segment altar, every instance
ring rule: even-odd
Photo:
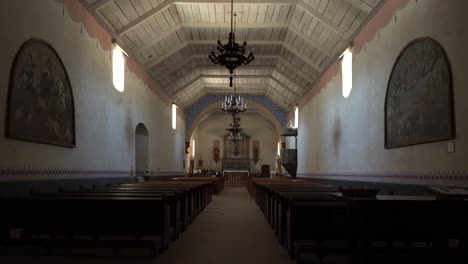
[[[224,180],[226,183],[243,184],[247,182],[247,177],[251,176],[250,175],[250,172],[247,170],[224,170],[223,172],[223,176]]]
[[[222,160],[222,170],[224,171],[228,170],[235,171],[250,171],[250,159],[232,158],[225,158],[223,159]]]

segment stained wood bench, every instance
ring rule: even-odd
[[[171,218],[174,217],[177,219],[179,219],[180,231],[185,231],[190,223],[190,219],[191,215],[189,213],[190,192],[185,188],[178,188],[174,190],[161,189],[157,188],[142,188],[124,187],[120,187],[102,188],[96,187],[91,189],[83,189],[87,192],[94,193],[98,192],[103,193],[107,193],[122,192],[132,194],[169,194],[173,193],[175,197],[177,197],[178,201],[176,204],[175,210],[171,209]],[[168,201],[171,206],[171,199],[172,195],[168,195]]]
[[[3,243],[30,241],[34,240],[33,235],[49,235],[47,240],[38,239],[42,243],[47,243],[59,237],[64,239],[63,242],[73,242],[73,237],[84,235],[96,239],[103,237],[115,237],[108,241],[110,247],[121,247],[125,245],[132,247],[143,240],[151,242],[154,254],[167,248],[169,243],[169,209],[166,197],[104,197],[37,196],[33,197],[0,198],[0,207],[3,213],[0,223],[4,230],[13,231],[19,231],[16,237],[9,236],[3,239]],[[148,237],[152,239],[141,239]]]
[[[379,195],[374,198],[358,198],[342,197],[335,187],[321,186],[300,181],[268,181],[253,179],[250,191],[280,240],[286,247],[290,256],[294,258],[306,252],[315,254],[319,259],[330,254],[344,254],[357,263],[405,263],[419,259],[430,261],[436,260],[440,263],[466,263],[467,259],[468,229],[465,224],[468,220],[468,203],[467,199],[449,200],[439,200],[435,197],[415,196]]]
[[[182,223],[180,215],[181,209],[179,194],[177,192],[169,191],[156,191],[143,193],[139,192],[122,191],[122,190],[117,191],[110,189],[100,190],[94,189],[70,190],[66,190],[62,189],[58,193],[32,194],[34,195],[45,196],[58,197],[62,196],[73,197],[132,197],[141,198],[150,197],[148,198],[157,197],[166,197],[169,208],[170,216],[169,220],[170,222],[170,231],[172,240],[176,240],[181,232],[182,227]]]

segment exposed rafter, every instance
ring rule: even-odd
[[[132,21],[131,22],[120,29],[116,31],[116,35],[120,36],[131,30],[137,26],[151,18],[158,13],[161,12],[169,7],[172,3],[170,0],[167,1],[159,5],[155,8],[136,19]]]
[[[278,63],[284,66],[288,69],[292,71],[308,82],[312,83],[316,80],[315,77],[317,76],[312,76],[303,72],[299,69],[298,69],[297,65],[293,65],[288,61],[279,55],[257,55],[256,58],[259,59],[274,59],[278,61]],[[178,64],[173,66],[171,70],[162,72],[159,71],[153,72],[155,77],[159,75],[167,76],[171,75],[175,71],[180,70],[180,68],[191,62],[196,59],[204,59],[208,57],[205,55],[196,54],[186,58]],[[250,65],[244,67],[255,67],[258,65]],[[197,67],[201,65],[193,63],[194,67]],[[279,69],[278,65],[275,67]]]
[[[341,28],[332,21],[327,18],[324,16],[319,12],[303,2],[304,1],[298,1],[296,6],[301,8],[308,13],[314,17],[337,34],[343,36],[344,36],[345,39],[349,39],[350,35],[350,34]]]
[[[374,8],[365,2],[360,0],[346,0],[346,2],[350,3],[352,6],[356,8],[365,13],[369,13],[372,12],[373,9]]]
[[[212,95],[226,95],[226,92],[223,93],[211,90],[209,86],[202,86],[200,90],[194,94],[189,94],[189,96],[185,96],[179,100],[176,102],[183,107],[188,107],[199,100],[205,96]],[[282,98],[282,94],[278,92],[275,88],[268,84],[264,85],[266,92],[264,93],[254,94],[250,94],[240,93],[240,95],[260,95],[265,97],[271,101],[275,103],[284,110],[288,112],[288,104],[284,100],[284,98]],[[272,94],[276,95],[277,97],[272,96]],[[209,89],[204,89],[206,87]]]
[[[370,18],[382,5],[385,0],[340,0],[325,7],[317,8],[314,3],[304,0],[234,0],[234,11],[241,12],[235,25],[239,39],[247,36],[249,49],[254,48],[255,61],[250,66],[243,66],[238,76],[242,85],[249,84],[252,90],[244,89],[246,94],[256,94],[267,97],[287,110],[312,87],[326,67],[333,63]],[[208,59],[209,47],[215,47],[219,32],[229,32],[230,20],[227,14],[231,12],[230,0],[156,0],[152,1],[116,0],[79,0],[130,56],[146,67],[146,69],[166,92],[177,98],[191,101],[207,93],[218,94],[228,90],[228,77],[211,65]],[[217,78],[226,78],[223,82]]]
[[[97,10],[102,8],[107,5],[111,2],[115,0],[99,0],[97,1],[91,5],[91,7],[93,10]]]
[[[251,65],[247,66],[243,66],[242,69],[243,70],[260,69],[265,70],[265,69],[269,71],[273,74],[276,73],[280,75],[283,78],[290,82],[297,88],[303,92],[305,92],[308,87],[306,88],[295,80],[291,78],[279,68],[277,66],[259,65],[255,65],[249,66]],[[201,73],[205,71],[211,71],[222,70],[219,66],[197,65],[197,67],[192,69],[192,70],[184,73],[184,75],[191,76],[195,71]],[[174,82],[176,80],[170,79]],[[257,75],[251,75],[254,76],[259,76]],[[227,75],[223,75],[221,76],[225,76]]]
[[[272,81],[276,83],[293,95],[296,97],[300,97],[300,95],[296,92],[287,86],[283,84],[277,79],[271,75],[237,75],[236,78],[239,79],[266,79]],[[199,75],[199,76],[181,87],[177,88],[176,90],[172,92],[172,96],[189,87],[198,81],[211,78],[214,79],[229,79],[230,75]]]
[[[312,46],[316,48],[323,53],[328,56],[328,54],[333,47],[324,48],[322,43],[319,43],[315,38],[314,40],[311,36],[307,36],[304,32],[300,31],[297,27],[291,24],[289,27],[289,30],[293,33],[300,37],[301,39],[305,41]]]
[[[181,22],[167,30],[163,32],[156,37],[146,43],[143,47],[140,48],[135,52],[140,53],[149,49],[164,39],[177,31],[188,28],[202,29],[203,28],[222,28],[229,29],[230,25],[228,22],[224,23],[219,23],[197,22]],[[256,29],[266,29],[274,28],[285,29],[289,26],[276,23],[262,23],[264,24],[256,23],[238,23],[235,28]]]
[[[322,67],[314,62],[313,61],[302,54],[295,48],[289,44],[287,43],[283,43],[283,48],[287,49],[290,52],[302,60],[316,70],[316,71],[320,72],[324,69]]]
[[[302,60],[318,72],[320,72],[324,69],[308,58],[301,54],[295,48],[288,44],[281,41],[249,41],[249,45],[276,45],[281,46]],[[150,69],[156,65],[160,63],[174,54],[180,50],[190,45],[208,45],[214,42],[211,40],[201,40],[197,41],[186,41],[184,44],[180,45],[168,53],[163,56],[149,62],[144,66]]]
[[[187,41],[168,52],[163,56],[153,60],[149,62],[144,66],[147,68],[151,68],[156,65],[160,63],[180,50],[190,45],[215,45],[216,41],[212,40],[190,40],[192,41]],[[277,45],[279,46],[283,44],[283,41],[275,41],[262,40],[258,41],[250,41],[248,42],[249,46],[258,45]]]

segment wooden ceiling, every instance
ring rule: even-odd
[[[248,41],[247,51],[253,48],[255,60],[247,66],[241,66],[237,71],[237,82],[241,94],[265,96],[287,110],[291,109],[317,80],[323,71],[341,55],[366,21],[381,5],[384,0],[234,0],[234,10],[236,14],[235,33],[238,42]],[[215,48],[218,39],[226,43],[230,29],[231,11],[231,0],[81,0],[93,14],[110,32],[127,53],[144,66],[153,77],[182,108],[186,108],[207,94],[229,94],[233,91],[229,86],[228,70],[211,62],[208,58],[210,48]]]

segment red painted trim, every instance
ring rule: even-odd
[[[402,9],[409,4],[410,0],[386,0],[386,1],[373,17],[368,22],[356,36],[353,40],[353,53],[356,54],[360,53],[365,44],[372,40],[380,29],[386,26],[392,19],[398,10]],[[340,73],[340,64],[338,61],[333,64],[322,74],[320,78],[308,92],[303,96],[299,102],[299,106],[301,107],[308,103],[312,98],[330,83],[330,81]]]
[[[77,22],[82,23],[85,29],[90,36],[97,39],[104,50],[112,50],[112,38],[110,33],[105,30],[78,0],[64,0],[64,5],[72,19]],[[129,57],[127,59],[127,68],[133,72],[164,102],[168,105],[171,106],[173,100],[167,95],[163,89],[159,86],[140,64],[133,59]],[[178,111],[179,115],[183,118],[182,111]]]

